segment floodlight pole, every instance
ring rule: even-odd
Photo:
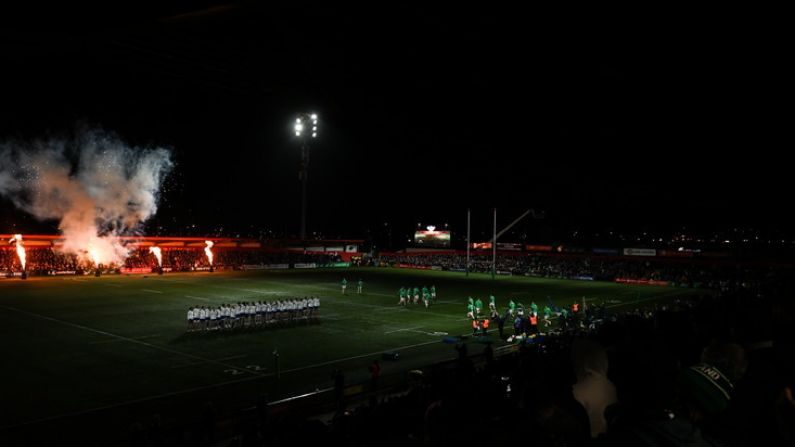
[[[299,173],[299,179],[301,182],[301,212],[300,237],[302,241],[306,240],[307,192],[309,157],[310,148],[308,142],[309,134],[313,140],[317,137],[318,127],[318,115],[315,113],[307,114],[302,112],[297,118],[294,126],[295,136],[300,139],[301,147],[301,161]]]
[[[307,204],[306,198],[307,194],[308,167],[309,163],[309,146],[307,143],[305,138],[302,138],[301,153],[301,167],[299,175],[301,182],[301,214],[300,237],[302,241],[306,240],[306,226]]]

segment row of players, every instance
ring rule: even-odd
[[[467,318],[474,319],[478,317],[483,313],[483,303],[479,298],[475,300],[471,297],[468,297],[467,312]],[[517,303],[510,299],[506,310],[506,314],[512,317],[517,315],[520,316],[525,316],[525,307],[521,302]],[[496,298],[492,295],[489,296],[489,310],[492,315],[497,314]],[[531,302],[529,309],[529,315],[538,316],[539,307],[535,302]],[[543,308],[544,319],[548,320],[554,311],[548,305]],[[572,313],[578,313],[581,305],[575,301],[572,305]],[[568,314],[567,309],[559,309],[557,313]],[[583,296],[583,306],[585,306],[585,299]]]
[[[401,287],[398,292],[399,298],[398,305],[406,306],[407,304],[412,302],[412,296],[413,298],[413,304],[419,304],[419,300],[421,295],[424,304],[426,308],[436,300],[436,291],[435,286],[431,286],[429,290],[426,286],[423,286],[421,290],[418,287],[410,288]]]
[[[490,321],[496,321],[499,327],[500,337],[503,338],[503,326],[506,321],[513,321],[515,335],[510,339],[520,338],[539,333],[539,326],[542,322],[546,327],[551,326],[553,314],[560,319],[560,327],[565,330],[574,325],[578,324],[582,328],[586,327],[582,318],[587,318],[588,308],[585,297],[582,298],[582,304],[575,300],[571,305],[571,310],[555,307],[554,311],[548,306],[543,307],[543,318],[539,318],[538,307],[533,301],[527,310],[527,316],[525,316],[526,309],[524,305],[510,300],[503,316],[498,315],[495,297],[490,295],[489,310],[491,314],[487,317],[481,315],[483,305],[481,300],[468,299],[467,316],[471,321],[474,334],[482,333],[487,334]],[[604,303],[600,306],[596,306],[603,319],[604,309]]]
[[[302,297],[275,301],[247,302],[224,304],[216,308],[201,306],[190,308],[187,313],[187,332],[253,327],[259,327],[269,324],[288,322],[299,320],[315,320],[319,315],[320,301],[318,297]]]

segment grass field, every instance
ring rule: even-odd
[[[464,313],[467,295],[480,296],[486,303],[488,293],[494,293],[502,310],[510,297],[527,305],[534,299],[542,308],[548,295],[559,305],[568,305],[575,299],[609,300],[612,310],[628,309],[638,304],[684,296],[694,291],[662,287],[500,276],[493,282],[488,275],[424,271],[361,268],[351,269],[297,270],[124,276],[39,278],[0,280],[0,353],[3,357],[0,418],[0,435],[45,430],[65,423],[74,426],[99,423],[126,433],[131,422],[160,412],[166,421],[211,399],[221,413],[252,406],[262,391],[274,399],[331,386],[331,369],[344,369],[348,383],[367,379],[367,366],[384,351],[399,351],[399,361],[382,363],[384,375],[396,374],[454,356],[454,349],[442,341],[444,334],[457,335],[472,332]],[[198,305],[214,306],[224,302],[267,300],[312,294],[321,298],[321,323],[263,330],[205,334],[185,334],[187,308]],[[402,286],[437,286],[437,303],[428,310],[421,306],[397,307],[397,290]],[[349,280],[348,295],[341,295],[339,284],[344,275]],[[275,378],[274,349],[279,351],[280,379]],[[354,294],[358,277],[365,281],[363,296]]]

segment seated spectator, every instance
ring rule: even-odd
[[[604,416],[605,408],[617,402],[615,386],[607,377],[608,360],[607,355],[603,347],[597,343],[589,340],[577,340],[572,347],[572,361],[577,379],[573,387],[574,398],[584,407],[589,416],[591,437],[595,438],[606,431],[606,421]]]

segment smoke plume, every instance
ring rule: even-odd
[[[77,254],[82,260],[92,260],[88,250],[95,251],[99,262],[120,264],[129,253],[116,236],[137,233],[145,221],[156,213],[161,182],[173,166],[170,151],[163,148],[133,147],[122,142],[117,136],[101,130],[83,130],[74,138],[55,138],[30,142],[0,142],[0,195],[7,197],[19,208],[42,220],[57,220],[65,241],[61,249],[65,252]]]

